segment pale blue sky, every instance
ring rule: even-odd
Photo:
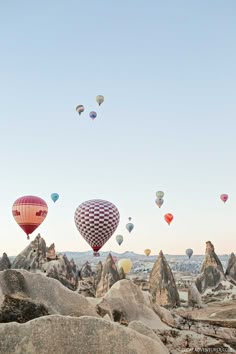
[[[235,250],[236,216],[236,98],[236,4],[235,0],[122,1],[42,1],[38,2],[14,0],[2,3],[0,9],[0,101],[0,148],[1,170],[0,209],[1,252],[16,254],[27,245],[26,237],[11,215],[11,206],[18,196],[33,194],[44,198],[49,204],[48,217],[38,230],[48,243],[55,242],[57,250],[85,251],[90,248],[79,234],[74,224],[74,211],[81,202],[94,198],[108,199],[118,206],[122,220],[116,233],[123,234],[125,240],[121,247],[116,244],[115,236],[104,246],[103,250],[143,252],[143,248],[151,248],[155,254],[161,249],[168,254],[182,254],[190,246],[198,253],[204,253],[206,240],[212,240],[218,253],[228,253]],[[160,210],[155,205],[155,193],[158,189],[165,191],[165,203]],[[133,216],[135,228],[131,235],[124,231],[128,216]],[[175,218],[170,227],[162,220],[166,212],[174,213]],[[87,110],[80,118],[74,110],[77,104],[84,104]],[[94,98],[99,94],[105,95],[105,103],[98,109]],[[229,193],[230,199],[225,206],[219,199],[220,193]],[[52,192],[60,193],[60,200],[54,205],[49,198]],[[94,122],[87,117],[90,110],[97,110],[98,116]]]

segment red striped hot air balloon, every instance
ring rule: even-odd
[[[14,203],[12,208],[12,212],[13,216],[17,223],[23,230],[26,234],[28,240],[30,234],[34,232],[37,227],[43,222],[47,215],[48,211],[48,207],[45,201],[39,197],[33,196],[24,196],[17,199]]]
[[[164,215],[165,220],[170,226],[170,224],[172,221],[174,217],[172,214],[168,213]]]

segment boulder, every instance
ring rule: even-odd
[[[28,353],[33,354],[50,354],[54,353],[61,354],[73,353],[88,354],[102,354],[106,353],[133,354],[169,354],[168,350],[157,340],[155,340],[132,329],[124,327],[112,322],[102,319],[86,316],[77,318],[54,315],[42,317],[21,325],[17,323],[2,324],[0,328],[0,350],[1,354],[11,354],[15,353],[22,354]]]
[[[69,315],[79,317],[85,315],[98,316],[94,306],[89,303],[86,298],[68,289],[56,280],[47,277],[41,273],[32,273],[25,270],[7,270],[0,272],[0,299],[3,304],[6,296],[17,298],[43,305],[49,314],[54,314]]]
[[[151,272],[149,281],[150,287],[150,292],[152,296],[153,301],[164,307],[169,308],[180,306],[180,300],[174,277],[166,259],[162,251],[160,251],[159,256],[153,267]]]
[[[203,306],[202,302],[201,295],[198,290],[195,284],[193,283],[188,289],[188,306],[194,307],[198,307],[199,308]]]
[[[100,280],[96,288],[96,297],[101,297],[107,293],[107,292],[120,278],[117,268],[114,262],[113,257],[109,254],[103,266],[103,267]]]
[[[124,279],[115,283],[107,293],[101,300],[98,304],[99,309],[103,309],[103,305],[105,307],[104,314],[107,313],[108,305],[112,314],[112,316],[115,322],[119,322],[128,325],[129,322],[136,320],[143,322],[146,325],[151,328],[169,328],[164,324],[163,324],[159,317],[155,312],[152,306],[151,299],[147,296],[147,292],[142,292],[139,287],[134,284],[131,280]]]
[[[0,260],[0,271],[7,270],[5,269],[10,269],[11,267],[11,263],[6,253],[4,251],[2,258]]]
[[[205,258],[201,268],[201,273],[196,279],[195,283],[198,290],[201,294],[205,292],[207,289],[212,288],[216,286],[223,280],[225,280],[224,272],[223,267],[219,259],[214,250],[214,248],[213,244],[209,241],[207,242],[206,243],[206,247]]]

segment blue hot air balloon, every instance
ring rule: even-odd
[[[127,223],[126,228],[131,234],[132,229],[133,231],[134,225],[134,224],[130,222],[132,218],[130,217],[128,218],[129,222],[130,223]]]
[[[51,199],[52,199],[54,203],[59,199],[59,194],[55,193],[52,193],[51,195]]]
[[[89,114],[90,118],[93,120],[97,117],[97,113],[93,111],[92,110]]]
[[[185,250],[187,251],[185,252],[186,254],[189,258],[190,259],[193,253],[193,250],[190,248]]]

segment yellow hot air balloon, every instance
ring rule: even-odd
[[[149,256],[151,254],[151,250],[149,249],[145,249],[144,252],[146,256]]]
[[[99,94],[96,98],[96,102],[100,105],[99,106],[104,102],[104,96],[100,95]]]
[[[120,259],[118,262],[118,268],[123,268],[125,274],[128,274],[130,271],[132,267],[132,263],[130,259]]]

